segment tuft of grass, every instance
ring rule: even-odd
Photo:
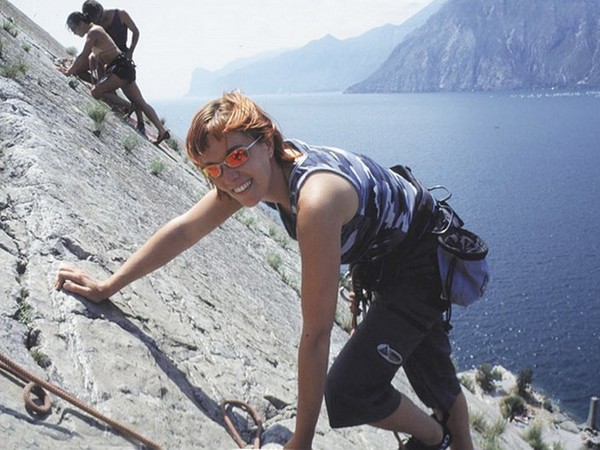
[[[14,79],[20,74],[25,74],[28,68],[26,64],[22,61],[15,63],[11,63],[7,64],[0,69],[0,76],[7,78]]]
[[[479,412],[474,412],[476,413],[471,414],[470,420],[470,424],[473,429],[478,432],[482,434],[484,434],[488,429],[488,424],[486,420],[485,419],[483,414]]]
[[[299,295],[300,295],[300,290],[299,283],[298,279],[290,275],[284,271],[279,273],[281,273],[281,280],[287,285],[291,288]]]
[[[140,140],[136,135],[130,135],[123,141],[123,145],[126,151],[130,152],[139,146]]]
[[[21,48],[26,52],[29,53],[31,49],[31,45],[28,43],[25,42],[21,44]]]
[[[476,392],[475,391],[475,388],[473,380],[469,377],[465,375],[461,375],[460,378],[460,382],[466,389],[472,393]]]
[[[30,327],[32,323],[32,309],[27,300],[29,296],[29,291],[25,288],[21,288],[18,295],[17,300],[17,311],[13,317],[18,321],[24,325]]]
[[[71,77],[68,82],[68,84],[71,88],[75,90],[79,83],[79,82],[76,77]]]
[[[504,432],[506,425],[506,421],[501,419],[490,426],[481,413],[474,413],[469,420],[472,428],[481,434],[483,441],[481,446],[482,450],[502,450],[497,438]]]
[[[512,395],[501,398],[499,406],[500,406],[501,413],[504,418],[508,418],[523,414],[525,411],[526,404],[525,400],[521,397],[517,395]]]
[[[23,303],[19,303],[15,318],[22,324],[28,327],[32,324],[32,313],[31,306],[26,303],[22,302]]]
[[[87,113],[89,117],[93,120],[94,124],[94,133],[97,137],[100,134],[104,127],[104,122],[109,109],[100,102],[96,102],[87,109]]]
[[[268,232],[269,236],[284,249],[288,249],[289,247],[289,241],[286,236],[282,236],[274,226],[270,226]]]
[[[0,58],[3,58],[3,43],[1,39],[0,40]]]
[[[504,449],[497,440],[493,440],[485,439],[481,447],[481,450],[504,450]]]
[[[495,388],[494,377],[491,366],[487,363],[483,363],[477,370],[475,377],[476,381],[485,393],[491,393]]]
[[[526,399],[530,398],[531,394],[531,385],[533,377],[533,372],[532,368],[525,368],[518,373],[517,379],[517,383],[518,395]]]
[[[251,228],[256,222],[255,216],[247,215],[244,210],[241,210],[236,213],[236,217],[238,220],[249,228]]]
[[[150,172],[152,175],[157,176],[163,172],[166,168],[166,164],[162,161],[158,160],[155,160],[151,162],[150,167]]]
[[[542,435],[542,426],[538,421],[534,421],[522,434],[523,439],[535,450],[549,450],[548,446],[543,442]]]
[[[18,35],[18,30],[12,18],[10,18],[7,20],[5,19],[3,23],[3,29],[10,35],[14,38]]]
[[[498,437],[505,431],[507,422],[503,419],[499,419],[491,425],[485,433],[486,438],[495,439]]]
[[[269,253],[267,256],[267,264],[271,267],[276,271],[279,271],[280,268],[283,262],[283,261],[280,255],[276,253]]]
[[[50,366],[51,364],[50,358],[44,353],[40,350],[36,349],[32,351],[31,350],[31,354],[36,363],[42,368],[46,368]]]
[[[165,142],[171,149],[177,152],[181,151],[180,150],[179,145],[177,140],[173,138],[168,138],[170,139],[166,139]]]
[[[77,48],[72,46],[66,48],[66,53],[71,56],[77,56],[78,52]]]

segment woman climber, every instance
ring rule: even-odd
[[[450,357],[450,345],[442,312],[445,307],[440,300],[441,285],[436,260],[437,237],[430,232],[430,224],[419,219],[420,202],[416,187],[407,179],[366,157],[335,148],[314,146],[297,140],[286,140],[266,113],[251,100],[238,92],[231,92],[205,105],[194,116],[186,140],[187,155],[214,187],[190,209],[161,228],[110,277],[99,281],[78,268],[66,266],[59,269],[55,288],[79,294],[96,303],[108,298],[135,280],[157,269],[202,239],[240,209],[264,202],[277,210],[289,234],[298,241],[302,264],[301,295],[302,329],[298,352],[298,398],[295,431],[285,448],[310,449],[323,399],[326,403],[331,426],[335,428],[365,424],[412,435],[406,445],[409,450],[436,449],[472,450],[467,404]],[[371,286],[376,298],[365,317],[327,372],[330,341],[337,301],[340,263],[362,266],[362,282]],[[431,417],[393,387],[392,380],[402,366],[421,401],[434,410]],[[388,257],[396,247],[406,245],[410,239],[410,249],[400,261]],[[371,267],[386,268],[374,272]]]

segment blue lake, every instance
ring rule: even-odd
[[[565,93],[520,93],[353,95],[332,94],[261,96],[253,97],[277,122],[286,137],[294,137],[310,143],[331,145],[370,155],[385,165],[407,164],[426,185],[443,184],[453,192],[452,203],[466,223],[466,227],[477,232],[488,242],[492,279],[486,299],[467,309],[454,308],[452,337],[457,368],[464,370],[486,363],[500,364],[515,372],[532,367],[534,386],[559,402],[561,406],[582,422],[587,416],[590,396],[600,396],[600,233],[595,232],[600,225],[600,176],[600,92]],[[193,113],[208,99],[185,99],[152,102],[171,130],[184,139]]]

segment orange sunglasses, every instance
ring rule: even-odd
[[[249,156],[248,151],[262,138],[260,136],[246,147],[242,146],[236,148],[227,155],[221,163],[217,164],[211,164],[201,169],[204,175],[211,179],[217,179],[223,174],[222,166],[224,165],[230,168],[236,168],[241,166],[248,160]]]

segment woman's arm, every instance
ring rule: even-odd
[[[55,284],[56,289],[63,289],[83,296],[92,301],[98,302],[109,297],[134,281],[166,264],[178,255],[189,248],[223,222],[241,207],[238,203],[226,196],[218,197],[214,188],[188,211],[182,215],[172,220],[160,229],[144,244],[111,276],[106,280],[98,281],[83,271],[69,266],[61,267],[58,272]]]
[[[119,16],[123,25],[127,27],[132,33],[131,43],[129,47],[127,58],[132,59],[134,50],[136,48],[139,38],[140,33],[135,23],[126,11],[122,10],[119,10]]]
[[[79,73],[81,71],[86,69],[89,63],[89,57],[95,44],[98,37],[94,30],[92,30],[86,34],[84,47],[80,54],[76,58],[68,69],[66,69],[59,67],[59,69],[64,75],[69,76]]]
[[[349,182],[337,175],[323,172],[310,176],[302,188],[299,200],[297,225],[298,239],[302,262],[302,292],[301,296],[303,324],[298,353],[298,401],[295,434],[285,448],[310,448],[322,403],[328,366],[330,335],[334,320],[340,271],[341,245],[341,229],[356,213],[358,206],[358,195]]]

